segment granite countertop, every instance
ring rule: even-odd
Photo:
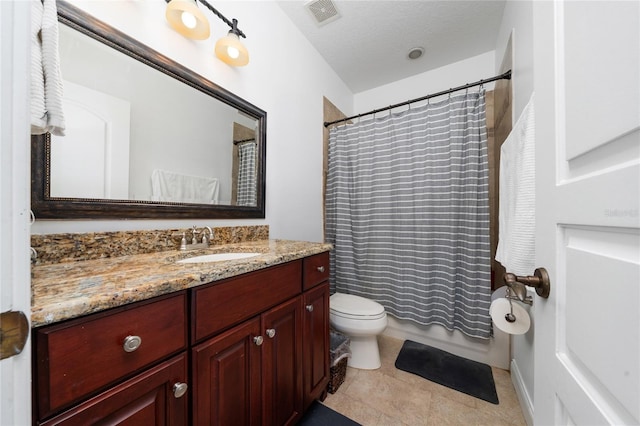
[[[134,302],[216,281],[327,251],[333,247],[329,244],[282,240],[262,240],[215,246],[206,249],[181,252],[177,250],[82,261],[32,266],[32,302],[31,327],[37,327]],[[259,256],[235,260],[204,263],[180,264],[175,261],[190,257],[221,252],[260,252]]]

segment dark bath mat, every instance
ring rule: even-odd
[[[499,403],[494,380],[490,366],[460,357],[439,349],[411,341],[406,340],[396,360],[395,365],[398,369],[412,373],[442,385],[475,397],[495,404]]]
[[[317,401],[314,401],[302,419],[296,424],[299,426],[361,426],[360,424],[337,412]]]

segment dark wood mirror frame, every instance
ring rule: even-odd
[[[266,112],[130,37],[98,20],[75,7],[62,1],[57,1],[59,22],[79,31],[171,77],[229,105],[258,120],[258,133],[256,137],[258,153],[257,164],[257,206],[212,205],[146,201],[70,198],[50,198],[50,166],[48,146],[50,142],[50,135],[31,136],[31,208],[38,219],[173,219],[185,218],[218,219],[265,218],[266,134]]]

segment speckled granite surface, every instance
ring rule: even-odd
[[[32,266],[32,303],[31,326],[36,327],[115,307],[234,276],[327,251],[332,248],[329,244],[282,240],[263,240],[217,246],[204,250],[181,252],[177,250],[106,258],[102,259]],[[210,263],[180,264],[175,262],[188,257],[221,252],[260,252],[259,256],[243,259]]]
[[[117,256],[132,255],[165,251],[175,250],[179,247],[182,234],[188,229],[170,229],[166,230],[158,230],[88,233],[73,233],[38,235],[31,235],[31,246],[39,253],[34,264],[39,265],[107,258]],[[212,245],[218,245],[263,240],[267,240],[269,236],[269,228],[267,224],[257,226],[213,227],[214,235]]]

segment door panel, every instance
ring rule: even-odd
[[[176,398],[173,393],[173,386],[177,383],[187,383],[187,356],[183,353],[150,369],[131,379],[113,388],[42,424],[44,426],[63,425],[68,426],[79,425],[116,425],[182,426],[187,424],[188,393]]]
[[[550,271],[552,286],[550,298],[546,301],[536,298],[535,379],[534,415],[536,424],[636,424],[640,422],[640,221],[640,10],[639,2],[617,2],[554,1],[534,3],[534,43],[536,122],[536,190],[537,206],[536,263]]]
[[[302,411],[302,332],[301,299],[297,297],[282,304],[262,315],[263,333],[265,337],[263,367],[264,425],[281,425],[294,424],[300,418]],[[268,332],[273,329],[273,333]]]
[[[259,425],[261,421],[261,347],[255,344],[254,338],[260,336],[260,319],[256,317],[214,338],[208,340],[193,349],[192,362],[194,398],[193,403],[193,424],[210,426],[239,425]]]
[[[18,1],[0,1],[0,202],[0,312],[21,311],[29,318],[30,312],[29,213],[29,174],[29,124],[30,56],[30,45],[31,3]],[[21,353],[0,361],[0,425],[25,425],[31,423],[31,344],[29,338]]]
[[[329,282],[326,281],[303,295],[303,316],[304,332],[303,336],[304,354],[304,407],[306,408],[316,399],[320,398],[326,390],[329,378],[329,354],[330,350],[329,343]]]

